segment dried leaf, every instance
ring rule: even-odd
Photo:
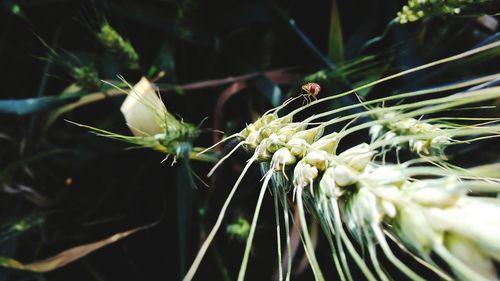
[[[64,251],[52,257],[42,260],[26,264],[24,264],[16,260],[4,257],[0,257],[0,266],[21,270],[37,272],[48,272],[57,269],[75,261],[101,248],[124,238],[134,233],[151,227],[153,224],[148,225],[115,234],[105,239],[95,242],[74,247]]]

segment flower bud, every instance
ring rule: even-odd
[[[370,126],[369,133],[371,136],[371,140],[372,142],[376,139],[382,135],[384,128],[384,126],[380,124],[376,124],[371,127]]]
[[[304,162],[316,167],[319,171],[322,171],[326,169],[327,163],[328,155],[326,152],[322,151],[313,151],[315,150],[308,152],[303,159]]]
[[[318,170],[317,168],[306,163],[302,160],[296,164],[294,171],[293,178],[293,185],[298,188],[302,188],[306,186],[311,186],[314,181],[318,175]]]
[[[397,210],[394,204],[388,201],[384,200],[379,200],[379,209],[382,214],[387,216],[390,218],[395,218],[397,214]]]
[[[476,272],[480,274],[488,280],[498,280],[496,271],[495,266],[491,258],[489,257],[483,252],[480,249],[477,245],[468,239],[467,239],[455,234],[447,234],[445,237],[444,243],[450,252],[459,259],[465,264]]]
[[[316,140],[321,136],[324,130],[324,126],[318,126],[310,129],[304,130],[298,132],[292,136],[292,139],[302,139],[306,141],[309,144],[313,143]]]
[[[430,132],[436,129],[435,128],[433,125],[423,122],[419,122],[410,128],[409,129],[411,134],[421,134]]]
[[[395,125],[399,130],[408,130],[414,127],[418,122],[416,119],[412,118],[404,118],[404,119],[397,121]]]
[[[342,191],[335,183],[335,177],[334,168],[330,167],[325,170],[319,183],[319,186],[320,192],[328,198],[336,198],[340,197],[343,193],[343,189]]]
[[[338,137],[338,133],[334,132],[333,133],[323,136],[316,141],[310,146],[315,149],[324,151],[329,154],[335,154],[338,144],[339,140]]]
[[[163,118],[167,113],[166,107],[158,95],[152,84],[144,76],[131,90],[122,104],[120,109],[126,121],[127,125],[135,136],[153,135],[165,132],[163,131],[162,126],[164,122]]]
[[[294,134],[301,130],[303,130],[305,129],[305,125],[298,123],[290,123],[283,127],[278,130],[277,134],[280,135],[285,136],[286,140],[284,141],[286,142],[290,140]]]
[[[430,151],[429,146],[427,141],[423,140],[410,140],[409,144],[412,151],[413,151],[419,154],[426,155],[430,155]]]
[[[394,120],[397,116],[397,114],[396,113],[392,111],[387,111],[389,112],[385,112],[381,113],[381,115],[382,117],[378,119],[388,120],[386,121]]]
[[[370,149],[369,145],[365,143],[362,143],[345,151],[338,155],[338,157],[341,161],[349,166],[355,170],[362,171],[370,161],[374,154],[374,151]]]
[[[387,131],[389,132],[385,133],[384,138],[384,140],[390,140],[398,136],[397,135],[396,133],[392,131]]]
[[[411,195],[413,201],[421,205],[431,207],[446,208],[455,205],[458,200],[462,194],[456,191],[448,190],[443,187],[426,187],[428,188],[423,188],[415,190]]]
[[[428,218],[424,214],[422,208],[415,204],[408,204],[398,205],[399,209],[399,215],[396,217],[398,221],[394,224],[397,226],[396,231],[403,241],[417,251],[423,254],[427,254],[431,251],[432,245],[435,241],[441,241],[442,232],[436,231],[434,227],[432,227]]]
[[[498,233],[500,233],[500,207],[496,201],[489,201],[484,198],[469,197],[463,196],[454,206],[447,208],[426,208],[425,214],[434,227],[440,230],[450,233],[455,233],[474,242],[483,253],[500,261],[500,239],[498,239]]]
[[[267,161],[271,159],[272,158],[272,154],[268,152],[269,139],[265,139],[257,146],[255,151],[256,155],[258,161]]]
[[[245,140],[245,145],[248,149],[253,150],[259,145],[262,139],[259,131],[251,131]]]
[[[271,121],[275,120],[276,116],[275,114],[267,114],[265,115],[264,115],[255,121],[253,124],[256,130],[260,129],[271,122]]]
[[[287,142],[287,146],[288,146],[292,154],[297,157],[300,158],[304,157],[304,156],[308,149],[309,145],[305,140],[298,138],[292,138],[291,140]]]
[[[271,168],[275,170],[282,170],[286,168],[286,166],[292,165],[296,163],[296,159],[294,155],[289,151],[289,149],[283,147],[278,150],[273,154],[271,162]]]
[[[432,138],[430,145],[432,148],[437,149],[441,149],[445,146],[449,144],[450,144],[451,141],[449,137],[445,135],[442,135]]]
[[[379,223],[383,216],[379,211],[377,204],[377,198],[367,187],[361,187],[356,193],[352,199],[350,206],[350,212],[352,213],[352,217],[356,222],[358,228],[364,228],[368,224],[375,223]]]
[[[275,152],[279,149],[281,148],[285,145],[286,137],[282,135],[278,135],[273,133],[269,137],[269,141],[268,146],[267,148],[270,153],[274,153]]]
[[[406,181],[406,177],[402,170],[404,168],[396,165],[386,165],[384,166],[374,167],[368,172],[366,168],[363,176],[363,180],[369,181],[371,183],[376,186],[381,186],[392,185],[396,186],[401,187],[404,182]]]
[[[358,174],[348,167],[343,165],[338,165],[335,169],[334,174],[335,172],[335,181],[338,186],[343,187],[351,185],[357,182],[358,180]]]

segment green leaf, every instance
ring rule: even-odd
[[[41,214],[31,214],[21,218],[11,221],[0,226],[0,243],[3,243],[33,229],[34,228],[41,225],[45,222],[45,217]]]
[[[330,58],[334,63],[339,64],[343,63],[344,43],[343,45],[342,31],[340,17],[338,9],[337,0],[331,0],[330,24],[329,37],[328,50],[328,54]]]
[[[188,159],[182,159],[177,178],[177,205],[179,244],[179,254],[180,276],[184,276],[187,266],[188,245],[189,229],[191,224],[190,221],[194,208],[192,206],[194,197],[196,194],[194,189],[195,185]]]
[[[67,104],[73,102],[77,101],[80,97],[79,95],[73,95],[64,97],[56,96],[52,96],[42,97],[23,99],[18,99],[0,100],[0,114],[10,114],[25,115],[50,110]]]
[[[48,272],[64,266],[77,260],[101,248],[113,243],[139,231],[149,228],[155,224],[151,224],[115,234],[102,240],[74,247],[64,251],[56,255],[43,260],[37,261],[30,263],[22,263],[16,260],[9,258],[0,256],[0,266],[10,268],[27,271],[38,272]]]

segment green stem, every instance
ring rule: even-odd
[[[211,231],[202,245],[196,257],[186,275],[183,279],[183,281],[188,281],[192,280],[206,252],[221,225],[223,218],[231,200],[244,176],[248,170],[255,160],[257,156],[253,155],[249,160],[233,187],[226,200],[223,205],[216,222]]]
[[[239,281],[243,281],[245,275],[249,257],[258,220],[259,215],[265,192],[273,173],[269,172],[266,176],[262,185],[254,213],[250,230],[247,240],[244,254],[237,280]]]
[[[279,217],[278,192],[279,192],[277,187],[274,187],[274,193],[273,195],[275,212],[276,226],[277,249],[278,257],[278,270],[279,280],[282,281],[283,279],[282,257],[281,253],[282,249],[281,248],[280,221]]]
[[[494,80],[500,78],[500,74],[499,73],[495,74],[482,77],[448,85],[435,87],[428,89],[404,93],[399,94],[367,101],[362,103],[345,106],[340,108],[325,112],[314,115],[304,120],[306,123],[310,121],[345,111],[360,107],[364,107],[368,105],[386,102],[388,101],[405,99],[406,98],[430,94],[447,91],[458,89],[475,85]],[[339,97],[344,94],[340,94],[331,97]]]
[[[376,272],[377,272],[379,279],[385,281],[389,281],[389,279],[379,263],[377,255],[375,246],[372,241],[369,241],[368,239],[368,244],[367,246],[370,258],[374,267]]]
[[[487,279],[470,268],[460,260],[449,252],[442,244],[436,242],[433,246],[433,250],[447,263],[449,264],[453,271],[457,272],[464,280],[487,281]]]
[[[316,280],[324,281],[324,278],[316,258],[314,251],[313,244],[310,237],[305,216],[304,208],[302,198],[302,194],[303,188],[299,187],[297,190],[297,206],[299,214],[299,219],[302,230],[304,242],[305,251],[311,265],[312,270]]]
[[[287,201],[286,194],[284,191],[279,193],[282,197],[283,213],[284,217],[285,229],[286,236],[287,254],[288,252],[287,258],[287,270],[286,274],[285,281],[289,281],[290,279],[292,262],[292,258],[291,256],[292,254],[290,236],[289,212],[289,207]]]
[[[372,273],[363,260],[357,252],[346,233],[343,228],[342,223],[340,216],[339,206],[338,205],[336,199],[332,198],[330,201],[331,208],[334,215],[334,223],[341,237],[345,244],[347,249],[358,266],[369,281],[375,281],[377,280]]]
[[[331,222],[331,217],[327,210],[328,210],[328,204],[327,200],[322,200],[321,204],[322,214],[317,216],[322,218],[322,226],[324,230],[325,235],[332,250],[332,254],[333,260],[341,281],[345,281],[346,279],[343,266],[344,266],[344,263],[341,264],[339,257],[345,259],[345,254],[341,254],[337,252],[331,236],[333,235],[337,238],[338,237],[333,229]],[[346,274],[348,275],[349,280],[352,280],[352,276],[350,276],[350,272],[347,270]],[[338,250],[341,252],[341,249]]]
[[[380,228],[377,224],[373,224],[371,227],[373,232],[374,232],[376,238],[379,243],[382,250],[391,263],[392,263],[407,276],[411,279],[417,281],[425,281],[425,280],[399,260],[393,253],[390,248]]]

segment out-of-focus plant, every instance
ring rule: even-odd
[[[122,37],[107,21],[103,21],[97,34],[97,37],[100,43],[125,66],[131,69],[139,69],[139,56],[135,50],[130,42]]]
[[[226,229],[226,233],[233,239],[235,239],[239,241],[246,241],[247,238],[249,234],[250,228],[250,224],[247,219],[241,216],[240,216],[236,218],[236,220],[231,224],[227,225]]]
[[[465,7],[487,2],[492,0],[409,0],[407,5],[403,6],[402,10],[397,13],[397,19],[399,23],[404,24],[410,22],[414,22],[419,20],[423,18],[441,15],[455,15],[460,13]]]
[[[79,126],[84,127],[89,129],[98,135],[119,140],[160,151],[166,154],[164,161],[173,155],[175,163],[177,158],[186,156],[192,159],[204,161],[215,161],[214,155],[208,155],[204,156],[196,154],[202,150],[201,148],[193,148],[192,143],[200,134],[200,129],[196,126],[178,119],[167,110],[159,95],[159,92],[147,78],[143,77],[136,85],[132,86],[122,79],[130,88],[126,98],[121,107],[121,111],[127,124],[134,136],[121,135],[97,128],[80,124],[74,123]],[[125,91],[117,86],[113,86],[120,91]]]

